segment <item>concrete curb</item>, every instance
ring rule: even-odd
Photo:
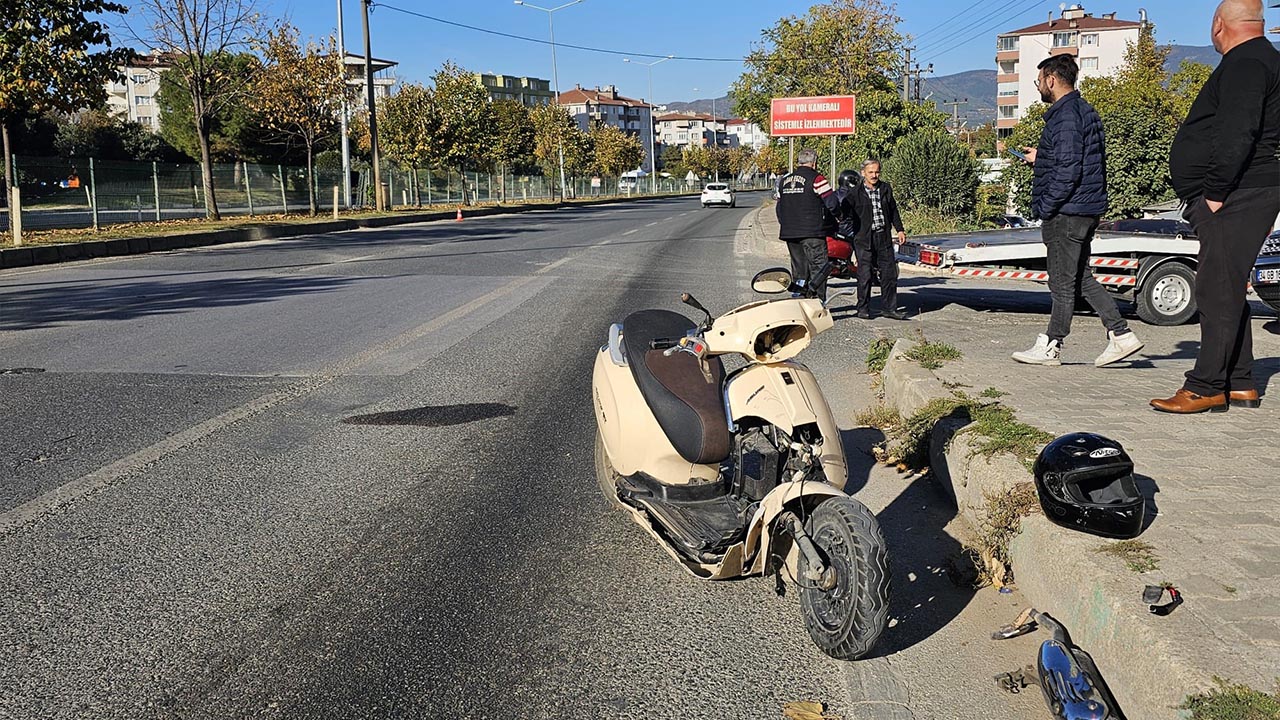
[[[1037,515],[1023,519],[1021,530],[1009,545],[1014,575],[1018,587],[1032,605],[1064,623],[1075,642],[1091,654],[1129,720],[1166,720],[1171,717],[1190,718],[1189,712],[1174,709],[1190,694],[1214,687],[1210,670],[1198,666],[1197,643],[1216,640],[1212,634],[1175,633],[1164,619],[1149,613],[1139,599],[1144,580],[1123,566],[1123,561],[1095,552],[1110,541],[1064,529]],[[986,496],[1000,494],[1015,484],[1034,480],[1024,465],[1010,454],[987,457],[974,452],[969,434],[961,432],[968,422],[961,418],[945,418],[936,424],[930,439],[930,464],[934,476],[955,501],[960,514],[973,529],[980,528],[986,513]],[[885,403],[907,418],[933,399],[953,396],[937,375],[902,356],[914,343],[899,338],[882,373]]]
[[[780,259],[790,262],[790,254],[784,243],[777,237],[778,225],[772,203],[757,208],[752,214],[753,219],[750,231],[751,252],[756,255],[767,258]]]
[[[105,257],[148,253],[197,247],[324,234],[366,228],[375,228],[453,219],[457,209],[380,217],[343,219],[305,223],[264,224],[243,228],[185,233],[171,235],[24,246],[0,249],[0,269],[23,267]],[[474,218],[542,210],[687,197],[682,193],[676,194],[585,200],[566,203],[543,203],[523,205],[478,207],[463,210],[466,216]]]

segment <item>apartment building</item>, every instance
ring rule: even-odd
[[[160,111],[156,96],[159,92],[161,73],[173,66],[171,55],[154,51],[150,54],[137,56],[128,64],[116,68],[123,77],[122,83],[111,80],[106,82],[108,112],[113,116],[136,122],[153,132],[158,132]]]
[[[726,129],[733,145],[751,147],[757,151],[770,142],[770,137],[761,127],[744,119],[731,119],[726,122]]]
[[[1041,100],[1035,85],[1038,63],[1051,55],[1068,54],[1074,56],[1080,67],[1080,78],[1112,74],[1122,64],[1128,43],[1137,41],[1141,28],[1146,21],[1144,10],[1140,21],[1117,20],[1114,12],[1095,17],[1078,4],[1064,8],[1057,19],[1051,11],[1047,22],[1000,34],[997,38],[997,132],[999,137],[1007,137],[1031,105]]]
[[[656,118],[656,129],[658,141],[664,148],[674,146],[683,148],[692,145],[713,145],[726,146],[730,141],[725,118],[712,118],[711,114],[699,113],[674,112],[660,115]]]
[[[491,100],[516,100],[529,107],[551,104],[554,100],[555,92],[550,88],[550,80],[483,73],[476,73],[476,79],[489,93]]]
[[[652,105],[642,99],[637,100],[620,95],[614,85],[608,85],[602,88],[586,89],[577,84],[574,89],[559,94],[559,102],[577,121],[581,130],[588,130],[593,120],[614,126],[638,137],[645,150],[645,156],[641,169],[652,173],[653,163],[649,155],[653,130]]]
[[[368,99],[364,57],[348,51],[343,58],[344,74],[347,86],[354,101],[350,107],[353,112],[360,109],[367,109]],[[390,96],[397,81],[394,70],[398,62],[370,57],[370,65],[373,72],[373,83],[375,102]]]

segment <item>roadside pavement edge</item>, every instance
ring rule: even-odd
[[[1072,641],[1090,653],[1129,720],[1164,720],[1171,717],[1190,718],[1189,712],[1175,709],[1191,694],[1214,687],[1212,671],[1198,665],[1198,645],[1217,640],[1211,631],[1188,633],[1174,632],[1139,601],[1141,586],[1120,560],[1096,552],[1110,541],[1060,528],[1038,513],[1021,519],[1021,529],[1010,543],[1009,552],[1016,585],[1033,607],[1058,619],[1070,632]],[[962,432],[968,420],[945,417],[934,426],[930,439],[930,467],[934,478],[955,501],[962,517],[976,531],[987,513],[987,497],[1000,495],[1014,484],[1033,481],[1031,473],[1012,454],[982,455],[974,450],[970,433]],[[904,357],[913,342],[900,338],[895,344],[882,374],[885,404],[907,418],[933,399],[953,396],[941,376]]]
[[[454,218],[456,209],[446,211],[418,212],[402,215],[342,219],[304,223],[263,224],[242,228],[184,233],[170,235],[21,246],[0,249],[0,270],[106,257],[140,254],[198,247],[325,234],[352,230],[447,220]],[[542,203],[522,205],[478,207],[465,210],[467,217],[484,217],[544,210],[685,197],[684,194],[574,201],[569,203]]]

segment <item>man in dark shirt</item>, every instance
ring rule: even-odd
[[[890,184],[880,179],[881,166],[878,160],[867,160],[862,165],[863,182],[844,198],[845,205],[857,218],[859,228],[853,240],[857,264],[857,318],[871,319],[870,300],[873,272],[878,273],[881,290],[882,316],[896,320],[905,320],[909,317],[895,306],[898,274],[895,246],[890,232],[895,230],[898,244],[905,241],[904,225]]]
[[[1261,401],[1252,376],[1251,315],[1245,292],[1250,270],[1280,209],[1280,55],[1264,36],[1264,18],[1261,0],[1223,0],[1211,21],[1214,48],[1224,56],[1194,101],[1173,142],[1170,154],[1170,171],[1175,191],[1186,204],[1184,215],[1195,227],[1200,245],[1195,292],[1202,339],[1196,363],[1173,398],[1151,400],[1154,409],[1173,413],[1222,412],[1230,405],[1257,408]]]
[[[794,171],[780,179],[778,187],[779,196],[776,211],[780,226],[779,238],[788,244],[794,280],[814,287],[819,297],[825,298],[825,279],[821,279],[827,260],[826,238],[828,219],[838,208],[837,198],[827,179],[816,171],[817,153],[811,149],[801,149],[797,155],[797,166]]]

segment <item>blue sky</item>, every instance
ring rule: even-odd
[[[464,0],[460,3],[423,0],[387,0],[386,6],[375,7],[370,19],[374,55],[398,61],[401,80],[425,82],[443,61],[450,59],[471,70],[551,78],[550,47],[455,27],[394,11],[393,7],[513,35],[547,39],[547,14],[513,4],[512,0]],[[747,53],[762,31],[784,16],[804,13],[812,3],[783,0],[736,0],[732,2],[588,0],[555,13],[556,41],[625,52],[738,59]],[[1045,21],[1050,9],[1057,11],[1061,0],[903,0],[897,4],[903,31],[918,36],[916,58],[934,63],[936,75],[993,67],[995,34]],[[1096,15],[1115,11],[1118,18],[1138,20],[1138,7],[1146,7],[1161,42],[1208,46],[1208,25],[1217,0],[1110,0],[1105,4],[1084,3],[1085,10]],[[561,88],[615,84],[624,95],[649,98],[646,67],[624,63],[621,56],[557,47]],[[741,63],[670,60],[652,68],[654,100],[665,102],[720,96],[741,73]],[[260,0],[267,14],[288,16],[307,36],[324,36],[336,28],[337,0]],[[360,0],[343,0],[347,49],[362,54]],[[1280,11],[1268,10],[1269,25],[1280,23]],[[530,0],[546,8],[559,2]]]

